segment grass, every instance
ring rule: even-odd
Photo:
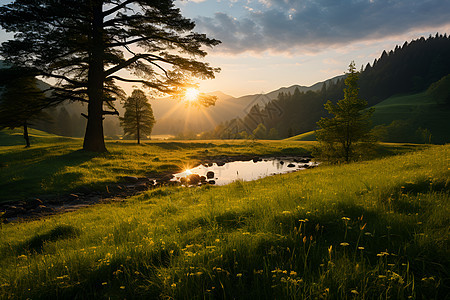
[[[308,132],[284,139],[286,141],[316,141],[315,131],[310,131]]]
[[[165,187],[147,191],[124,202],[99,205],[41,220],[3,225],[0,231],[0,298],[87,298],[240,299],[409,299],[444,299],[450,293],[449,222],[450,206],[448,189],[450,146],[430,146],[423,150],[343,166],[327,166],[295,173],[274,176],[251,182],[236,182],[227,186],[191,188]],[[282,152],[290,145],[282,143],[248,145],[243,142],[214,142],[211,148],[202,143],[158,143],[140,146],[109,143],[110,152],[104,157],[95,156],[78,165],[95,160],[96,165],[121,157],[123,163],[137,154],[136,162],[129,162],[139,174],[143,164],[157,156],[161,159],[146,166],[158,168],[153,163],[167,164],[171,160],[183,161],[182,154],[195,160],[206,149],[213,154],[251,152]],[[411,145],[392,145],[383,149],[388,153],[415,148]],[[7,155],[24,150],[17,148],[6,151]]]
[[[432,135],[432,142],[442,144],[450,142],[448,133],[450,132],[450,123],[447,121],[450,114],[450,107],[442,105],[438,105],[426,92],[415,94],[393,96],[374,106],[375,111],[372,117],[373,126],[380,125],[387,125],[396,120],[402,120],[409,121],[409,128],[407,128],[409,138],[405,137],[405,132],[401,135],[394,137],[394,141],[401,141],[411,139],[415,136],[415,131],[420,127],[423,129],[428,129]],[[287,141],[316,141],[314,131],[304,133],[285,139]]]
[[[448,121],[448,117],[450,113],[450,107],[443,105],[439,105],[432,99],[428,96],[426,92],[416,94],[408,95],[393,96],[374,106],[375,110],[372,118],[374,126],[383,124],[388,125],[395,120],[409,120],[411,123],[411,130],[414,131],[418,128],[427,129],[432,133],[432,141],[435,143],[449,143],[449,138],[450,126]]]
[[[167,173],[173,173],[181,171],[187,167],[192,167],[200,163],[204,159],[209,157],[232,156],[309,155],[313,144],[306,142],[291,143],[280,141],[200,141],[193,142],[177,141],[150,141],[138,146],[135,142],[113,141],[107,141],[108,153],[100,154],[81,151],[82,145],[82,139],[61,137],[32,130],[32,148],[24,148],[22,139],[17,139],[17,130],[10,133],[0,130],[0,191],[0,201],[21,200],[34,196],[51,196],[55,197],[78,190],[91,190],[106,191],[107,187],[119,183],[124,176],[143,176],[152,177]]]

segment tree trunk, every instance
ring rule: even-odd
[[[102,1],[95,1],[93,5],[93,15],[91,33],[90,39],[91,41],[89,57],[88,88],[88,96],[89,100],[88,107],[88,118],[83,147],[84,150],[96,152],[106,152],[103,129],[103,91],[104,77],[103,54],[104,50],[103,43],[103,20]]]
[[[140,144],[140,117],[138,105],[138,101],[136,101],[135,111],[136,113],[136,121],[137,137],[137,143]]]
[[[23,136],[26,142],[26,146],[24,147],[29,148],[30,146],[30,142],[28,132],[28,126],[27,122],[24,122],[23,129],[24,129],[23,132]]]

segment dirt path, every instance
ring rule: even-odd
[[[157,174],[147,177],[143,177],[125,176],[121,182],[106,185],[105,191],[98,191],[85,188],[79,191],[68,194],[33,197],[23,201],[13,201],[0,203],[0,222],[6,223],[27,220],[38,219],[55,214],[73,211],[96,204],[102,203],[121,202],[132,196],[157,187],[178,185],[181,183],[172,181],[173,174],[178,170],[172,170],[165,173]],[[255,162],[263,159],[274,158],[273,156],[268,157],[256,156],[218,156],[204,158],[201,163],[207,166],[215,163],[220,166],[233,161],[247,161],[252,160]],[[297,161],[310,161],[309,157],[275,156],[278,158],[289,159]]]

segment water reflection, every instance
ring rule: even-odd
[[[272,159],[257,160],[243,161],[236,161],[223,164],[224,163],[216,163],[205,165],[201,165],[191,169],[175,174],[174,175],[173,181],[179,181],[186,185],[195,185],[201,182],[208,182],[217,185],[225,185],[237,180],[249,181],[272,175],[292,172],[317,166],[318,164],[306,158],[298,159],[277,159]]]

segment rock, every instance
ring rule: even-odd
[[[292,163],[290,163],[286,166],[290,168],[292,168],[296,166]]]
[[[215,175],[213,171],[208,171],[206,174],[206,178],[209,179],[210,179],[214,178],[214,174]]]
[[[299,162],[302,163],[306,163],[310,162],[311,159],[307,158],[302,158],[304,159],[300,159]]]
[[[142,182],[140,183],[136,183],[138,184],[134,185],[136,188],[143,189],[147,188],[147,184],[146,182]]]
[[[91,197],[87,200],[92,203],[96,203],[99,202],[100,198],[98,197]]]
[[[43,205],[43,201],[37,198],[33,198],[26,202],[25,207],[28,209],[32,209],[38,207],[39,205]]]
[[[192,174],[188,176],[187,177],[187,181],[189,185],[198,185],[201,181],[200,176],[197,174]]]
[[[2,217],[5,218],[10,218],[15,217],[18,215],[25,213],[27,211],[22,207],[10,206],[4,213]]]
[[[208,183],[213,185],[216,184],[215,180],[209,180]]]
[[[143,182],[150,182],[150,179],[146,177],[140,177],[139,176],[138,181]]]
[[[225,164],[225,162],[221,161],[223,162],[217,162],[217,166],[224,166]]]
[[[139,179],[137,177],[133,176],[124,176],[123,179],[128,182],[133,183],[135,183],[139,181]]]
[[[167,182],[171,180],[174,176],[175,175],[169,174],[165,175],[160,179],[160,182]]]
[[[69,200],[74,201],[75,200],[79,200],[79,196],[76,194],[71,194],[68,196]]]
[[[282,161],[278,162],[282,165],[284,165],[284,161]]]
[[[262,161],[262,159],[258,157],[256,157],[251,160],[255,163],[261,161]]]
[[[202,183],[206,182],[207,177],[204,176],[200,176],[200,180]]]

